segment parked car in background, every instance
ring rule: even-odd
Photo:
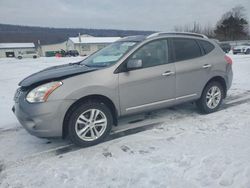
[[[217,43],[200,34],[190,33],[155,33],[149,36],[134,36],[121,39],[93,54],[81,62],[52,67],[31,75],[20,82],[14,98],[14,103],[13,111],[24,128],[33,135],[40,137],[69,137],[73,143],[82,146],[89,146],[102,142],[110,132],[113,125],[117,125],[119,117],[145,112],[168,107],[182,103],[195,101],[201,112],[207,114],[218,110],[231,85],[233,76],[232,67],[232,61],[222,50]]]
[[[233,48],[233,54],[240,54],[238,53],[246,54],[250,54],[250,44],[242,44],[244,45],[237,46]]]
[[[22,52],[18,52],[17,56],[15,56],[19,59],[26,58],[34,58],[34,59],[38,57],[39,57],[36,51],[24,51]]]
[[[76,50],[70,50],[65,52],[65,56],[71,57],[72,55],[74,57],[79,56],[79,52]]]
[[[228,53],[231,49],[231,45],[229,43],[225,43],[221,42],[219,44],[222,49],[225,53]]]
[[[74,57],[79,56],[79,52],[76,50],[70,50],[66,51],[62,49],[61,50],[61,51],[56,52],[55,55],[57,57]]]

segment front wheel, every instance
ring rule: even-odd
[[[84,103],[80,105],[75,109],[73,110],[69,119],[69,130],[68,128],[69,137],[73,143],[82,147],[85,147],[97,144],[103,141],[105,137],[109,134],[113,124],[113,120],[112,115],[109,109],[104,103],[98,102],[87,102],[89,103]]]
[[[219,82],[210,82],[204,89],[201,97],[196,103],[199,109],[202,113],[206,114],[214,112],[218,110],[221,104],[224,97],[224,94],[225,92],[222,86]]]

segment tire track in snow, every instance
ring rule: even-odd
[[[17,161],[13,162],[7,162],[5,165],[5,169],[3,170],[6,170],[20,166],[22,166],[28,163],[32,160],[33,161],[39,161],[42,159],[47,159],[49,158],[58,156],[60,159],[60,155],[79,150],[84,148],[79,147],[73,144],[70,144],[62,146],[56,148],[40,152],[26,157]],[[162,125],[160,124],[164,122],[158,122],[156,123],[148,124],[141,127],[137,127],[135,128],[122,131],[118,132],[111,133],[102,143],[106,142],[120,138],[138,133],[144,131],[152,129],[157,126]]]
[[[18,127],[17,127],[9,129],[0,129],[0,135],[3,134],[5,134],[11,132],[18,132],[18,131],[23,129],[24,128],[20,126]]]
[[[247,90],[239,94],[232,94],[227,96],[225,100],[227,102],[229,102],[233,100],[241,98],[246,96],[250,96],[250,90]]]

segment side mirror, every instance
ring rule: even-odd
[[[127,63],[127,69],[130,70],[141,68],[142,68],[142,60],[140,59],[130,59]]]

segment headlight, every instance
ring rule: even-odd
[[[46,102],[49,96],[52,92],[63,84],[62,82],[52,82],[45,84],[41,85],[30,91],[26,97],[26,100],[31,103],[42,102]]]

